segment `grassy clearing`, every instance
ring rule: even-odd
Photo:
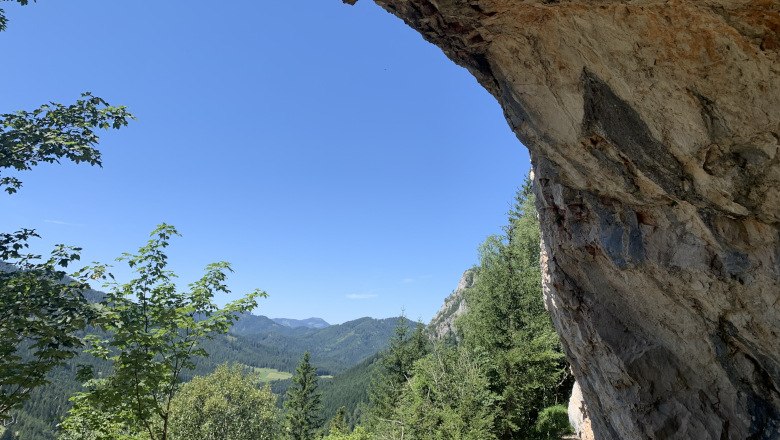
[[[253,371],[257,374],[262,382],[269,382],[273,381],[290,379],[293,375],[291,373],[285,372],[270,368],[254,368]]]

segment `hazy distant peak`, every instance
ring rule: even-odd
[[[314,317],[302,320],[285,318],[273,318],[272,320],[276,323],[287,327],[294,328],[302,327],[316,329],[320,329],[325,328],[330,326],[330,324],[320,318]]]

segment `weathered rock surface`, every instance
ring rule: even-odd
[[[572,391],[568,406],[568,411],[569,421],[575,433],[574,438],[581,440],[594,440],[594,436],[589,415],[588,416],[587,405],[584,400],[579,384],[575,381]]]
[[[475,269],[468,269],[463,274],[456,288],[445,300],[443,305],[428,325],[428,330],[431,337],[436,340],[443,340],[452,337],[457,337],[457,332],[455,325],[456,319],[467,312],[466,291],[474,285]]]
[[[441,48],[455,62],[467,68],[503,106],[507,120],[532,155],[543,231],[546,299],[587,403],[597,439],[780,439],[780,92],[780,3],[776,0],[375,0]]]

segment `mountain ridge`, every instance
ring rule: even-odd
[[[321,329],[327,327],[331,325],[322,318],[314,317],[304,319],[282,318],[271,318],[271,320],[278,324],[288,327],[293,328],[303,327]]]

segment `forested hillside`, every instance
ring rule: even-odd
[[[330,420],[337,415],[340,409],[344,408],[347,419],[353,425],[361,420],[362,413],[369,401],[369,392],[381,365],[382,354],[376,354],[347,370],[332,377],[321,377],[319,384],[322,395],[322,404],[321,413],[323,420]],[[271,389],[283,399],[290,385],[290,380],[281,380],[271,383]]]
[[[365,401],[370,374],[365,367],[372,365],[378,352],[386,347],[397,325],[413,325],[407,318],[389,318],[381,320],[365,318],[319,329],[302,326],[295,328],[281,325],[263,316],[243,314],[228,334],[215,336],[212,340],[203,341],[201,345],[210,356],[197,359],[194,370],[184,372],[183,380],[187,381],[196,375],[205,376],[223,364],[236,364],[254,368],[270,368],[283,372],[292,373],[304,352],[312,352],[312,361],[319,375],[332,378],[323,379],[323,417],[331,418],[341,405],[354,409],[360,401]],[[110,368],[108,364],[81,353],[67,365],[61,366],[50,373],[51,383],[34,390],[23,408],[12,413],[15,421],[0,439],[55,440],[55,426],[71,406],[67,399],[81,388],[80,382],[76,380],[77,364],[93,364],[97,370],[107,372]],[[278,394],[285,394],[290,380],[281,380],[271,384]],[[88,296],[93,300],[100,300],[104,294],[93,290]],[[11,433],[19,433],[16,438]]]
[[[399,320],[403,320],[404,325],[413,325],[407,318],[389,318],[380,320],[367,317],[321,328],[313,328],[305,326],[291,327],[281,325],[270,319],[263,316],[245,314],[241,316],[231,330],[231,334],[239,338],[228,344],[236,350],[242,350],[241,346],[248,344],[255,349],[265,353],[268,366],[285,371],[292,371],[303,353],[308,350],[312,356],[312,360],[321,375],[331,375],[339,373],[385,348]]]
[[[238,313],[228,332],[197,341],[206,356],[194,358],[193,368],[182,370],[178,380],[182,383],[203,377],[183,387],[181,396],[209,394],[226,386],[256,390],[265,379],[270,387],[256,396],[264,422],[273,421],[274,430],[262,430],[269,440],[286,439],[282,426],[290,426],[304,440],[322,437],[332,440],[457,438],[467,440],[558,439],[569,430],[564,404],[572,382],[556,335],[542,303],[538,227],[531,193],[526,189],[520,192],[503,234],[489,237],[480,249],[480,263],[468,271],[438,314],[427,327],[404,318],[375,319],[363,318],[337,325],[284,325],[263,316]],[[35,388],[21,408],[11,412],[12,422],[0,440],[87,440],[95,428],[116,434],[134,429],[131,422],[120,419],[102,427],[89,428],[83,414],[94,417],[92,407],[83,403],[95,385],[83,388],[77,378],[79,364],[90,364],[95,378],[112,376],[111,363],[80,351],[74,359],[50,372],[51,384]],[[198,409],[176,394],[172,400],[171,420],[174,439],[188,440],[183,432],[200,432],[201,428],[180,418]],[[90,328],[78,336],[82,339],[112,337],[111,331]],[[64,420],[62,436],[57,434],[57,426],[72,405],[68,398],[76,394],[78,403]],[[88,290],[89,301],[105,301],[113,295]],[[149,440],[142,431],[127,439]]]

